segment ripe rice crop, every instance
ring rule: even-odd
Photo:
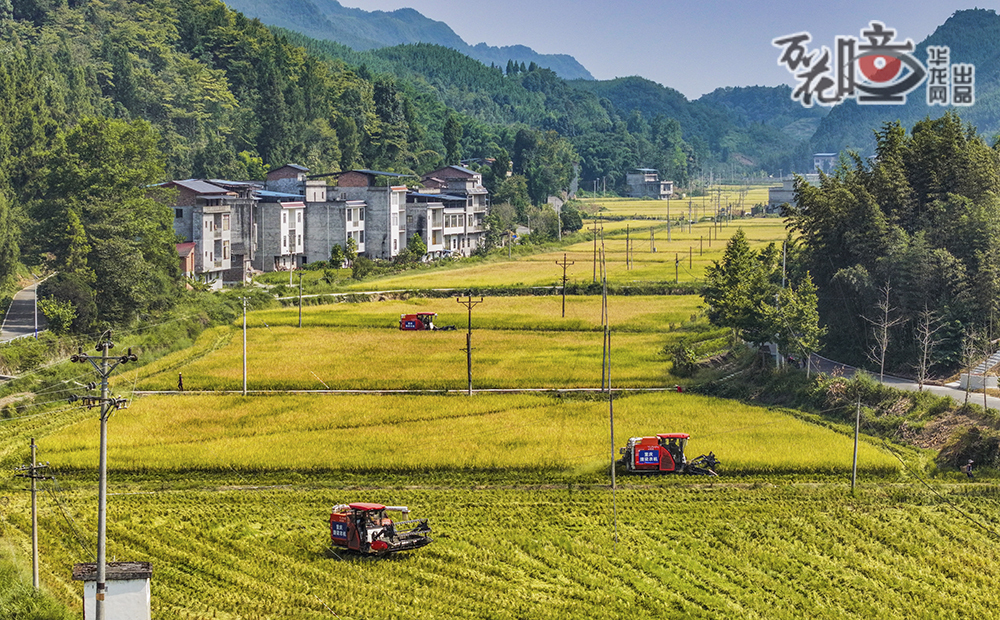
[[[296,389],[463,389],[467,387],[465,341],[466,309],[449,298],[357,304],[338,304],[303,308],[303,328],[297,328],[297,308],[251,313],[248,319],[248,388],[255,390]],[[561,317],[561,297],[489,298],[475,308],[473,320],[473,381],[476,388],[559,388],[600,386],[602,345],[599,298],[578,296],[567,298],[565,319]],[[680,337],[669,329],[697,315],[701,299],[693,296],[611,298],[608,311],[613,323],[612,344],[615,386],[622,387],[653,387],[674,384],[663,348]],[[207,330],[191,348],[172,354],[139,370],[140,389],[171,390],[177,387],[177,374],[182,372],[187,390],[237,390],[242,388],[242,336],[235,326]],[[399,315],[438,310],[437,326],[456,325],[456,331],[404,332],[398,329]]]
[[[744,228],[753,248],[758,249],[771,242],[780,244],[786,233],[783,219],[769,218],[734,221],[726,226],[714,228],[712,222],[701,222],[693,226],[691,232],[674,226],[668,235],[666,223],[652,221],[604,222],[604,241],[609,283],[626,284],[633,282],[674,282],[676,276],[681,283],[703,280],[705,268],[721,258],[727,241],[740,227]],[[498,258],[493,261],[427,271],[421,270],[350,284],[345,289],[361,291],[409,288],[443,288],[517,286],[555,286],[561,284],[562,268],[555,265],[565,257],[576,264],[567,267],[568,283],[585,284],[594,281],[594,241],[582,241],[554,251],[535,254],[508,261]],[[626,263],[626,225],[631,227],[632,266]],[[649,233],[651,225],[654,229],[654,244],[650,244]],[[681,258],[680,268],[675,271],[675,258]]]
[[[533,470],[605,472],[610,458],[608,402],[552,398],[541,395],[423,396],[370,395],[277,395],[266,397],[187,395],[140,398],[111,421],[110,466],[127,471],[228,471],[337,470],[344,471]],[[686,393],[662,392],[615,399],[616,448],[624,445],[628,437],[667,432],[690,432],[689,458],[712,451],[722,460],[726,475],[803,473],[843,475],[851,470],[852,438],[777,411]],[[55,466],[87,469],[97,460],[97,420],[92,418],[66,428],[48,439],[47,457]],[[896,473],[899,461],[880,449],[862,442],[860,461],[863,473]]]
[[[222,618],[575,618],[818,618],[992,617],[1000,601],[995,584],[1000,576],[1000,555],[989,532],[964,521],[959,510],[990,524],[1000,517],[995,497],[964,496],[961,489],[942,489],[942,497],[913,486],[895,490],[871,484],[851,498],[840,485],[744,488],[695,485],[637,486],[617,491],[617,544],[611,491],[594,487],[526,488],[515,485],[486,488],[438,488],[414,478],[408,488],[345,488],[332,481],[281,488],[257,487],[252,479],[200,481],[201,488],[153,490],[109,497],[108,556],[152,562],[152,613],[157,619]],[[349,501],[372,501],[410,506],[416,516],[429,518],[434,543],[416,552],[380,560],[362,559],[329,549],[327,522],[331,505]],[[60,493],[62,508],[43,500],[41,514],[43,583],[65,601],[78,607],[82,586],[69,580],[69,564],[86,559],[67,529],[63,509],[84,532],[96,528],[93,490]],[[0,535],[27,539],[26,521],[0,521]],[[28,500],[21,495],[8,508],[23,514]]]

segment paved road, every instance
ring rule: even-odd
[[[0,330],[0,342],[6,342],[17,338],[35,335],[36,330],[43,330],[46,324],[44,316],[40,313],[37,314],[37,329],[36,322],[35,301],[36,291],[39,281],[20,291],[16,294],[7,312]]]
[[[924,384],[923,390],[941,396],[947,396],[959,403],[964,403],[966,399],[966,392],[957,382],[941,385]],[[814,370],[830,374],[837,374],[845,376],[852,376],[856,370],[855,368],[814,355]],[[885,384],[898,389],[910,391],[919,391],[919,385],[911,380],[887,375],[883,379]],[[968,402],[982,406],[984,402],[984,394],[971,391],[968,395]],[[988,408],[1000,410],[1000,398],[986,395],[985,403]]]

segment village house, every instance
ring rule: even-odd
[[[659,181],[657,169],[638,168],[631,172],[626,174],[626,196],[630,197],[643,198],[666,199],[673,194],[673,181]]]
[[[485,242],[486,230],[485,219],[488,213],[488,192],[482,184],[482,174],[467,168],[453,165],[430,172],[421,177],[425,188],[407,199],[415,203],[426,202],[421,196],[439,196],[442,207],[443,229],[442,229],[444,252],[459,254],[466,256],[470,255]],[[420,232],[426,243],[428,238],[421,231],[415,230]],[[432,251],[428,242],[428,252]],[[411,214],[408,206],[407,214]]]
[[[203,180],[189,179],[164,183],[163,187],[177,189],[178,196],[173,207],[173,227],[176,234],[185,241],[178,246],[178,255],[182,262],[182,270],[192,278],[213,288],[221,288],[226,274],[231,268],[232,224],[232,205],[239,198],[237,193]]]
[[[307,168],[292,163],[268,171],[266,183],[212,179],[175,181],[165,184],[180,191],[175,211],[175,230],[186,240],[176,248],[184,272],[219,287],[224,282],[246,281],[253,271],[293,270],[315,261],[328,260],[335,244],[346,248],[349,239],[353,239],[359,255],[390,260],[404,251],[412,234],[419,234],[427,246],[427,257],[434,258],[452,254],[469,255],[484,242],[488,197],[480,174],[460,166],[448,166],[424,176],[425,189],[411,191],[402,182],[411,175],[365,169],[310,176]],[[336,185],[327,185],[330,177],[336,178]]]

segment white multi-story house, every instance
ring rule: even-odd
[[[443,217],[444,221],[443,234],[444,250],[467,256],[471,254],[485,241],[486,229],[485,219],[488,213],[488,192],[482,184],[482,174],[461,166],[448,166],[427,174],[422,177],[425,188],[421,193],[439,195],[444,206]]]
[[[178,193],[173,208],[174,212],[173,227],[176,234],[185,240],[177,250],[185,255],[184,269],[192,278],[216,288],[221,288],[227,272],[231,269],[232,253],[232,206],[239,198],[238,193],[202,180],[189,179],[164,183],[163,187],[176,189]]]

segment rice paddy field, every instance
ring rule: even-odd
[[[857,491],[851,492],[853,432],[810,415],[675,391],[667,349],[702,325],[697,295],[610,297],[612,387],[626,390],[610,402],[605,394],[577,391],[601,386],[601,299],[585,296],[557,297],[486,297],[472,314],[473,386],[478,391],[466,396],[466,309],[453,298],[417,298],[311,306],[291,308],[250,312],[247,321],[247,395],[242,395],[242,325],[207,329],[192,346],[145,365],[122,367],[111,387],[130,401],[109,420],[108,559],[153,562],[151,610],[155,619],[400,618],[983,618],[995,615],[1000,564],[996,545],[1000,498],[994,484],[935,474],[927,453],[861,437]],[[43,414],[0,420],[0,537],[30,564],[30,513],[27,481],[12,475],[26,461],[31,437],[54,478],[41,482],[39,517],[43,587],[79,613],[83,586],[69,579],[73,563],[93,560],[96,546],[98,434],[97,410],[65,407]],[[610,280],[669,281],[675,268],[673,254],[718,230],[702,255],[692,250],[688,278],[697,279],[735,228],[695,222],[690,233],[650,220],[605,222]],[[429,518],[434,542],[426,548],[374,561],[331,549],[327,522],[332,505],[358,501],[410,506],[414,517]],[[688,459],[710,451],[720,459],[719,477],[635,477],[618,470],[613,486],[611,463],[629,436],[689,432]],[[365,284],[369,288],[552,285],[562,250],[513,261],[408,274]],[[437,311],[437,325],[456,325],[456,331],[400,332],[399,314]],[[758,247],[785,237],[780,219],[747,219],[745,229]],[[624,263],[625,231],[653,224],[656,253],[633,246],[633,265]],[[661,202],[608,200],[603,213],[653,217]],[[565,248],[581,282],[589,278],[591,241]],[[176,394],[178,374],[186,391]]]
[[[687,225],[669,224],[658,220],[631,220],[599,221],[597,240],[595,244],[592,220],[588,220],[581,235],[585,239],[554,251],[537,253],[512,261],[498,260],[474,265],[459,264],[452,268],[408,272],[398,275],[349,284],[344,289],[358,291],[415,288],[445,288],[519,286],[554,286],[562,283],[563,269],[555,263],[565,260],[573,264],[567,267],[567,283],[586,284],[600,280],[600,254],[603,247],[609,283],[625,284],[634,282],[685,283],[703,280],[705,268],[722,257],[727,240],[741,227],[753,248],[759,249],[774,241],[780,246],[787,233],[784,220],[776,217],[736,218],[728,222],[714,222],[710,215]],[[618,200],[610,203],[602,213],[623,217],[634,211],[651,217],[653,210],[663,209],[664,201]]]

